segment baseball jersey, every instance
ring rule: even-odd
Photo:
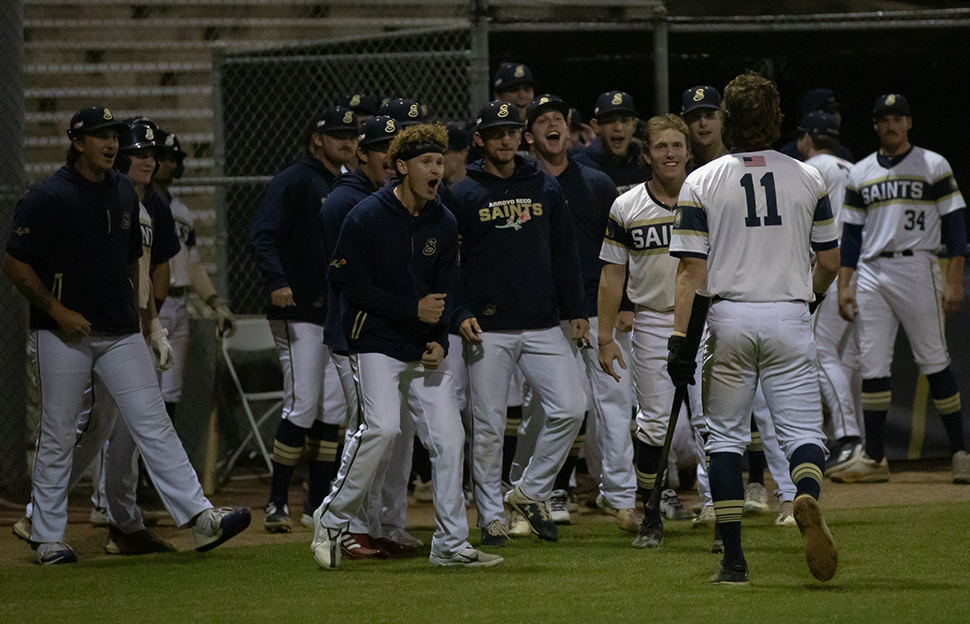
[[[151,256],[153,231],[152,230],[152,221],[147,209],[141,201],[139,204],[139,220],[143,251],[142,255],[139,259],[139,281],[138,306],[143,309],[148,308],[148,300],[151,293],[150,271],[152,262]]]
[[[676,274],[679,261],[669,255],[671,230],[675,217],[674,209],[658,201],[650,192],[647,184],[643,183],[617,198],[610,211],[606,233],[600,253],[600,260],[619,265],[629,265],[629,279],[627,285],[627,295],[633,303],[660,312],[673,312]]]
[[[965,207],[965,203],[948,162],[940,154],[914,146],[908,153],[891,159],[874,152],[855,165],[849,176],[845,197],[844,223],[863,226],[861,258],[868,261],[881,253],[914,250],[937,251],[941,246],[941,217]]]
[[[196,245],[196,232],[194,226],[194,216],[188,207],[176,196],[171,196],[169,204],[175,227],[175,231],[181,246],[181,251],[169,260],[171,276],[170,284],[174,287],[186,287],[191,285],[190,267],[191,263],[200,261],[200,255]]]
[[[102,182],[93,182],[85,178],[72,166],[64,166],[39,187],[29,190],[17,204],[12,231],[7,243],[7,252],[14,258],[31,266],[45,287],[69,309],[79,313],[90,323],[92,330],[112,334],[129,334],[141,331],[127,266],[142,256],[142,242],[138,219],[139,202],[133,186],[127,177],[112,170],[107,172]],[[30,315],[31,329],[58,330],[56,320],[32,305]]]
[[[630,142],[625,158],[619,161],[605,153],[600,137],[596,137],[583,151],[576,155],[574,161],[582,165],[601,171],[609,176],[615,185],[619,196],[639,184],[648,180],[652,177],[652,170],[642,158],[642,151],[639,145],[635,141]]]
[[[833,155],[821,153],[805,161],[805,163],[816,168],[822,176],[826,186],[826,190],[836,226],[836,231],[841,234],[842,228],[842,216],[844,196],[849,173],[854,165],[848,161]]]
[[[837,248],[837,235],[824,181],[816,169],[773,150],[730,153],[696,170],[688,176],[680,192],[670,246],[671,255],[707,259],[708,291],[724,299],[749,302],[812,301],[811,252]]]

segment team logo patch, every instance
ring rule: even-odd
[[[122,222],[121,226],[123,230],[129,230],[131,223],[131,213],[125,212],[123,215]]]
[[[502,229],[511,228],[518,232],[522,228],[525,223],[531,220],[531,214],[527,211],[523,211],[516,216],[510,216],[506,224],[498,226],[496,226],[496,229]]]
[[[417,104],[416,103],[411,105],[409,109],[408,116],[414,118],[418,117],[419,113],[419,109]]]
[[[24,236],[29,234],[30,232],[29,228],[25,227],[21,228],[18,228],[13,232],[19,236]]]
[[[612,100],[612,104],[614,105],[618,105],[622,104],[623,100],[622,94],[621,93],[617,93],[613,96]]]
[[[704,98],[704,92],[703,88],[698,88],[695,92],[694,96],[693,97],[693,101],[698,102],[703,100]]]
[[[491,305],[486,306],[483,312],[486,316],[494,315],[496,312],[496,306],[493,304],[489,304]]]
[[[105,109],[103,114],[103,118],[106,120],[112,120],[113,118],[112,114],[109,109]]]
[[[426,243],[422,251],[423,255],[429,256],[433,255],[436,251],[436,238],[430,238]]]
[[[357,94],[353,95],[349,103],[351,107],[355,106],[357,106],[360,104],[361,100],[361,96]]]
[[[885,101],[886,105],[890,106],[894,104],[896,100],[896,96],[895,94],[891,94],[889,95],[888,95]]]
[[[348,124],[352,123],[353,119],[353,112],[351,111],[347,111],[349,112],[346,112],[343,118],[343,123]]]
[[[550,101],[548,97],[542,97],[539,102],[540,105],[544,104]]]
[[[389,119],[385,127],[385,132],[387,133],[391,133],[395,132],[396,128],[395,123],[393,119]]]
[[[673,224],[674,229],[679,229],[682,221],[682,209],[676,209]]]
[[[502,104],[499,109],[499,111],[496,116],[500,118],[506,118],[509,114],[509,104]]]
[[[329,266],[335,268],[339,268],[343,266],[346,266],[347,263],[345,259],[341,258],[340,260],[336,259],[332,260],[329,264]]]
[[[146,140],[154,140],[154,136],[153,131],[149,126],[146,130]]]
[[[522,65],[518,65],[515,70],[513,75],[517,78],[521,78],[525,76],[525,71],[523,66]]]

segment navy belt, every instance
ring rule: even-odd
[[[893,252],[888,251],[879,253],[879,257],[884,258],[910,257],[915,253],[911,250],[903,250],[905,251]]]

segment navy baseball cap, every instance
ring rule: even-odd
[[[594,117],[598,118],[604,115],[615,112],[622,112],[637,116],[639,116],[635,108],[632,96],[627,93],[620,91],[610,91],[600,95],[597,99],[596,105],[594,111]]]
[[[70,138],[77,138],[95,131],[103,129],[113,129],[120,133],[128,128],[127,124],[115,118],[109,109],[102,107],[90,107],[78,111],[73,115],[67,133]]]
[[[359,135],[359,147],[364,148],[371,148],[380,143],[389,143],[401,130],[401,124],[390,117],[381,115],[372,118],[365,123]]]
[[[452,122],[445,125],[448,133],[448,152],[456,152],[470,148],[470,136],[463,123]]]
[[[387,101],[378,111],[378,115],[390,117],[397,121],[401,126],[405,127],[424,122],[425,116],[421,106],[416,101],[408,99],[398,98]]]
[[[494,89],[499,92],[503,92],[513,90],[513,87],[520,84],[534,85],[535,83],[532,73],[528,66],[522,64],[506,62],[501,64],[495,75],[493,82]]]
[[[835,113],[839,111],[841,107],[841,96],[833,90],[828,88],[816,88],[808,91],[803,95],[802,102],[802,112],[803,116],[813,111],[823,111],[829,113]]]
[[[124,130],[120,131],[118,139],[120,152],[131,152],[150,147],[156,147],[156,131],[150,126],[141,122],[128,125]]]
[[[877,116],[888,111],[893,111],[906,116],[911,116],[909,104],[905,96],[898,94],[893,93],[881,95],[877,98],[872,115]]]
[[[534,99],[526,109],[527,127],[531,127],[538,117],[549,110],[555,110],[560,112],[567,121],[569,118],[570,106],[559,97],[551,94],[544,94]]]
[[[358,131],[358,123],[356,115],[351,109],[340,106],[334,106],[327,109],[321,114],[317,116],[314,122],[314,132],[332,133],[350,130]]]
[[[156,133],[156,153],[161,160],[163,156],[171,156],[175,158],[185,158],[186,154],[182,149],[179,139],[175,133],[171,133],[161,130]]]
[[[717,89],[711,86],[698,85],[687,89],[682,95],[682,99],[681,116],[698,108],[715,109],[720,109],[721,97]]]
[[[487,128],[502,126],[514,126],[521,127],[522,125],[517,107],[509,103],[497,100],[486,103],[479,112],[477,118],[476,130],[480,131]]]
[[[818,136],[828,136],[834,138],[839,138],[839,123],[837,118],[832,114],[822,111],[812,111],[805,115],[802,119],[798,129],[811,135]]]
[[[373,116],[377,114],[380,107],[379,101],[376,97],[359,94],[352,94],[341,99],[336,105],[353,110],[358,115],[364,115]]]

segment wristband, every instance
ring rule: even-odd
[[[604,342],[602,342],[598,341],[598,345],[599,347],[603,347],[608,345],[614,342],[614,338],[611,337],[610,339]]]

